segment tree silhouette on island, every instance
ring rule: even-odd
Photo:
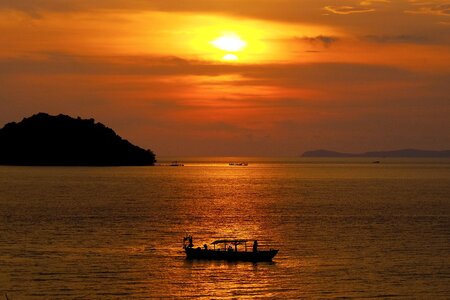
[[[135,166],[152,165],[156,162],[154,153],[150,150],[145,150],[123,139],[112,130],[101,123],[96,123],[94,119],[87,119],[75,118],[65,115],[52,116],[45,113],[38,113],[17,123],[13,122],[5,125],[0,131],[0,164],[7,165],[30,165],[53,166]]]

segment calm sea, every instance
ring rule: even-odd
[[[374,165],[370,159],[317,160],[308,159],[210,158],[179,158],[186,166],[86,168],[52,167],[0,167],[0,298],[19,299],[56,299],[237,298],[389,298],[450,299],[450,160],[386,160]],[[185,233],[193,234],[196,247],[220,238],[245,238],[261,240],[260,245],[280,249],[272,263],[187,261],[180,245]],[[228,161],[249,161],[248,167],[229,166]]]

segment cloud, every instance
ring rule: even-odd
[[[149,1],[143,0],[68,0],[64,1],[58,0],[21,0],[17,1],[5,0],[0,0],[0,9],[15,10],[21,11],[33,17],[38,17],[42,14],[49,11],[54,12],[80,12],[105,10],[110,11],[118,10],[123,11],[133,11],[137,12],[148,11],[199,13],[223,14],[273,20],[279,20],[291,22],[303,22],[314,21],[316,15],[320,15],[320,7],[317,3],[317,0],[303,0],[300,10],[298,0],[223,0],[219,1],[205,0],[153,0]]]
[[[311,37],[306,36],[302,37],[296,37],[296,40],[303,42],[310,43],[308,44],[315,45],[320,44],[324,47],[328,48],[329,47],[333,44],[339,41],[340,40],[336,37],[332,36],[318,35],[319,36]]]
[[[369,6],[379,3],[389,3],[392,1],[386,0],[365,0],[367,1],[362,1],[361,0],[360,5],[365,6]]]
[[[149,1],[139,0],[69,0],[65,1],[55,0],[22,0],[18,1],[4,0],[0,0],[0,9],[17,10],[21,11],[33,17],[39,17],[47,12],[57,12],[61,13],[76,12],[120,11],[137,12],[150,11],[169,12],[218,14],[240,16],[259,19],[298,23],[317,23],[322,11],[324,4],[330,4],[324,9],[337,14],[344,14],[368,12],[374,10],[373,6],[379,3],[386,2],[382,0],[362,1],[354,1],[355,5],[343,6],[338,6],[339,0],[302,0],[300,5],[298,0],[223,0],[219,1],[205,0],[153,0]]]
[[[423,14],[427,15],[444,16],[450,16],[450,4],[430,4],[430,2],[427,2],[415,1],[410,3],[414,4],[412,5],[418,6],[414,9],[410,10],[406,10],[405,12],[411,14]]]
[[[356,7],[352,6],[326,6],[324,9],[332,13],[341,15],[345,15],[359,13],[366,13],[375,11],[375,9],[373,8]]]
[[[433,41],[429,38],[423,36],[411,35],[404,34],[400,35],[367,35],[362,37],[362,39],[370,42],[392,44],[398,43],[407,44],[428,44],[432,42]]]
[[[227,69],[232,68],[232,65],[226,65],[214,64],[202,61],[186,60],[181,58],[170,56],[123,56],[119,57],[111,56],[91,56],[73,55],[55,52],[53,53],[42,53],[32,56],[23,56],[12,58],[4,58],[0,60],[0,74],[16,74],[25,73],[48,74],[79,74],[102,75],[106,74],[115,75],[145,75],[149,76],[192,75],[201,75],[208,74],[212,76],[219,75],[223,73],[227,73]]]
[[[256,86],[273,86],[279,88],[281,87],[298,90],[305,89],[312,91],[322,91],[331,90],[335,88],[342,89],[357,89],[362,86],[377,86],[385,84],[394,84],[397,82],[409,82],[418,80],[419,75],[413,72],[390,66],[350,63],[308,63],[306,64],[280,65],[266,65],[261,67],[245,68],[240,71],[242,76],[250,80],[250,82],[242,82],[245,84],[252,84]]]
[[[264,78],[270,80],[288,80],[295,77],[304,82],[346,82],[379,81],[393,80],[410,76],[411,72],[395,67],[369,64],[347,63],[320,63],[264,64],[226,64],[195,60],[188,60],[176,57],[140,56],[109,57],[101,56],[79,56],[62,53],[44,53],[37,56],[22,56],[14,58],[6,58],[0,59],[0,75],[27,74],[36,74],[40,75],[51,74],[108,75],[127,75],[158,76],[164,77],[171,76],[205,76],[238,75],[248,78]]]
[[[354,5],[350,5],[336,6],[331,5],[324,7],[324,9],[335,14],[343,15],[354,14],[374,12],[376,10],[375,7],[379,4],[385,4],[390,3],[390,0],[367,0],[363,1],[359,1],[359,3],[355,3]]]
[[[307,145],[329,145],[330,138],[345,147],[367,140],[375,145],[381,141],[386,133],[396,133],[395,138],[418,140],[433,138],[445,147],[449,141],[438,128],[448,128],[448,76],[431,78],[430,74],[419,74],[391,66],[344,63],[330,63],[239,65],[214,64],[197,60],[188,60],[176,57],[138,56],[121,57],[89,56],[78,56],[54,52],[31,56],[0,60],[0,100],[3,108],[0,112],[0,121],[7,122],[40,111],[47,111],[56,114],[62,112],[101,120],[132,141],[154,150],[159,154],[216,154],[294,154],[307,141]],[[258,93],[258,87],[278,87],[279,93]],[[236,80],[220,82],[220,75],[238,75]],[[302,94],[303,90],[318,90],[320,97]],[[216,88],[220,91],[214,94],[207,91]],[[394,137],[389,147],[396,146]],[[277,145],[273,150],[266,152],[272,145]],[[407,85],[396,84],[407,80]],[[434,85],[426,86],[431,80]]]

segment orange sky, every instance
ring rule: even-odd
[[[341,151],[385,150],[403,148],[450,149],[450,3],[446,1],[418,0],[371,0],[364,1],[342,0],[116,0],[78,1],[40,0],[0,0],[0,126],[41,111],[57,114],[61,113],[95,119],[116,130],[118,134],[143,147],[152,149],[159,155],[297,155],[307,150],[322,148]]]

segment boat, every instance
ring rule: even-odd
[[[170,163],[169,166],[176,167],[183,166],[185,165],[177,161],[174,161]]]
[[[248,163],[244,162],[232,162],[228,164],[231,166],[248,166]]]
[[[186,254],[186,258],[190,260],[196,259],[203,260],[215,260],[238,261],[250,261],[254,262],[265,261],[271,261],[279,251],[275,249],[263,250],[258,249],[258,240],[234,239],[223,239],[217,240],[211,243],[212,249],[206,244],[201,247],[194,247],[192,236],[186,236],[183,240],[183,247]],[[251,246],[247,246],[247,242],[253,245]]]

